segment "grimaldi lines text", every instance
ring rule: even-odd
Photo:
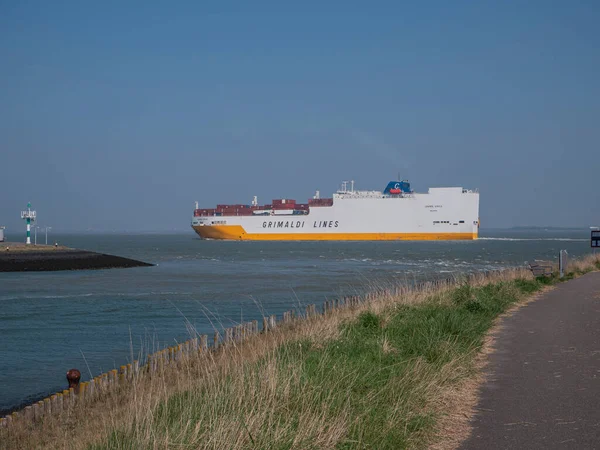
[[[430,188],[427,193],[414,193],[407,181],[390,181],[383,191],[365,191],[355,190],[353,181],[349,188],[347,182],[330,198],[321,198],[318,191],[315,196],[303,204],[290,199],[275,199],[270,204],[259,205],[255,196],[251,204],[219,205],[211,209],[201,209],[196,205],[191,226],[204,239],[249,240],[432,240],[477,239],[479,226],[479,193],[462,187]]]

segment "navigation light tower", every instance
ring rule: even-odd
[[[26,244],[31,244],[30,233],[31,227],[31,223],[35,221],[36,219],[36,211],[32,211],[30,201],[27,206],[27,210],[21,212],[21,218],[26,220],[27,227],[27,231]]]

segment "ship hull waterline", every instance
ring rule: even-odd
[[[409,240],[419,241],[428,240],[473,240],[478,238],[478,234],[466,232],[435,232],[413,233],[247,233],[241,225],[203,225],[192,227],[197,234],[204,239],[244,241],[242,240],[255,241],[386,241]]]

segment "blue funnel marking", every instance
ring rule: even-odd
[[[390,181],[387,186],[383,192],[385,194],[390,194],[390,190],[393,189],[400,189],[402,193],[408,193],[412,192],[410,188],[410,183],[406,181]]]

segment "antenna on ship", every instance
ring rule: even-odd
[[[27,205],[28,210],[24,211],[21,211],[21,218],[26,220],[26,227],[27,231],[26,240],[26,244],[29,245],[31,244],[30,233],[31,227],[31,223],[35,221],[36,219],[36,211],[32,211],[31,209],[31,205],[30,201]]]
[[[354,180],[351,180],[351,192],[354,192]]]

